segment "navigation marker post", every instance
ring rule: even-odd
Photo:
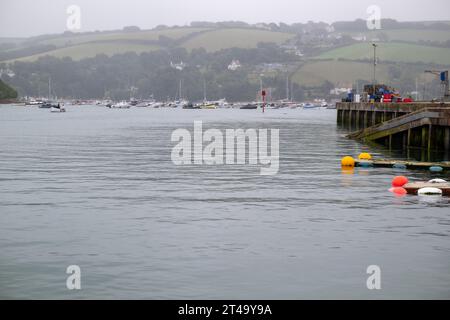
[[[263,101],[262,110],[263,114],[265,112],[266,96],[266,92],[265,90],[261,90],[262,100]]]

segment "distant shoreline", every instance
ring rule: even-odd
[[[0,98],[0,104],[10,104],[17,103],[20,102],[16,99],[5,99],[1,100]]]

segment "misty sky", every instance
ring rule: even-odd
[[[121,29],[123,26],[136,25],[144,29],[149,29],[161,24],[170,25],[185,25],[193,21],[221,21],[238,20],[250,23],[263,22],[282,22],[286,23],[316,21],[333,22],[367,17],[366,10],[369,5],[378,5],[382,11],[382,18],[392,18],[402,21],[431,20],[450,20],[450,0],[311,0],[307,1],[297,0],[108,0],[0,0],[0,37],[16,37],[36,35],[50,33],[60,33],[66,31],[66,21],[68,16],[66,10],[69,5],[78,5],[81,9],[81,31]]]

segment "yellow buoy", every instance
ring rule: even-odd
[[[371,160],[372,158],[372,156],[368,153],[361,153],[358,158],[360,159],[358,160]]]
[[[348,156],[346,156],[341,159],[341,163],[342,167],[354,167],[355,165],[355,161],[352,157]]]

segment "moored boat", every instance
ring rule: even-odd
[[[310,103],[305,103],[303,106],[304,109],[315,109],[320,107],[321,106],[316,104]]]
[[[189,103],[185,105],[184,104],[183,109],[200,109],[200,106],[199,105],[195,105],[191,103]]]
[[[39,108],[49,109],[54,108],[60,108],[61,104],[59,103],[54,102],[50,101],[45,101],[47,102],[43,102],[40,106],[39,104]]]
[[[197,107],[201,109],[215,109],[217,108],[217,104],[213,102],[212,102],[204,101],[206,102],[199,103],[195,105]]]
[[[162,107],[165,105],[161,102],[154,102],[150,104],[149,107],[158,108]]]
[[[248,103],[248,104],[241,106],[240,109],[248,109],[248,110],[252,109],[256,109],[259,107],[255,104],[252,104]]]
[[[38,108],[44,108],[48,109],[52,107],[52,103],[48,102],[44,102],[38,106],[40,107]]]
[[[111,105],[111,108],[120,109],[129,109],[131,106],[127,102],[123,101],[122,102],[116,103]]]
[[[66,112],[66,109],[63,107],[65,106],[58,103],[57,105],[53,105],[50,107],[50,111],[54,113],[57,113]]]
[[[140,102],[135,105],[137,107],[147,107],[151,104],[147,102]]]
[[[26,101],[25,104],[25,106],[39,106],[43,104],[43,102],[38,100],[29,100],[31,101]]]

